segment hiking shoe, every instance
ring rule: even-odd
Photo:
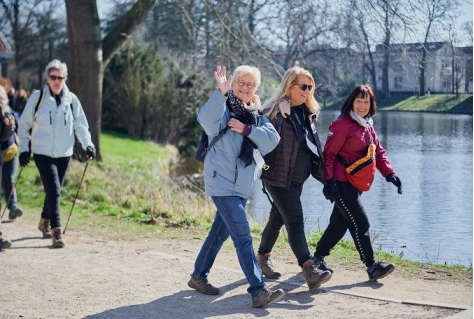
[[[50,220],[48,219],[41,218],[39,224],[38,223],[38,228],[43,234],[43,238],[51,238],[52,235],[51,234]]]
[[[65,244],[63,240],[62,239],[62,232],[60,227],[58,227],[53,229],[52,230],[52,244],[54,248],[61,248],[65,246]]]
[[[302,271],[307,283],[310,290],[317,288],[322,284],[330,280],[332,276],[330,272],[319,269],[317,265],[315,265],[313,259],[309,259],[303,264]]]
[[[18,217],[22,216],[22,210],[18,208],[14,208],[9,211],[9,219],[12,220],[16,219]]]
[[[278,279],[281,277],[281,273],[278,272],[274,269],[272,264],[270,260],[270,253],[264,254],[266,255],[258,254],[257,253],[256,258],[260,266],[264,276],[268,279]]]
[[[0,237],[0,250],[6,249],[10,248],[12,244],[10,240]]]
[[[211,295],[216,295],[220,294],[220,293],[219,289],[213,286],[209,283],[208,282],[207,278],[202,278],[194,277],[191,273],[191,277],[188,283],[189,287],[197,290],[204,294]]]
[[[376,261],[371,267],[367,267],[367,272],[369,277],[369,281],[376,281],[387,276],[395,270],[395,266],[392,264],[387,264],[383,262],[380,262]]]
[[[322,256],[315,256],[311,259],[313,259],[315,266],[319,268],[320,270],[324,271],[328,271],[332,274],[334,273],[333,269],[327,266],[324,260],[324,257]]]
[[[252,307],[256,308],[260,308],[273,302],[275,302],[279,300],[284,296],[284,292],[282,289],[278,289],[274,291],[273,291],[266,288],[259,292],[252,298],[253,302]]]

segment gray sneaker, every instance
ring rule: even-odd
[[[256,259],[262,270],[262,272],[267,279],[278,279],[281,277],[281,273],[278,272],[274,269],[272,264],[270,260],[270,253],[263,255],[262,254],[258,254],[256,255]]]
[[[22,210],[18,208],[14,208],[9,211],[9,219],[12,220],[13,220],[21,216],[22,216]]]
[[[191,273],[191,277],[188,283],[189,287],[197,290],[204,294],[211,295],[216,295],[220,294],[220,293],[219,289],[213,286],[209,283],[208,282],[207,278],[200,278],[194,277]]]
[[[0,237],[0,250],[6,249],[10,248],[12,244],[10,240]]]
[[[330,280],[332,276],[330,271],[324,271],[318,268],[312,259],[308,259],[303,265],[302,270],[307,283],[310,290],[315,289],[322,285],[324,283]]]
[[[369,277],[369,281],[377,281],[377,279],[380,279],[385,277],[392,273],[395,269],[395,267],[393,264],[389,264],[382,262],[376,261],[372,266],[367,268],[367,272]]]
[[[284,296],[284,292],[282,289],[278,289],[274,291],[273,291],[266,288],[259,292],[252,298],[253,302],[252,307],[256,308],[260,308],[273,302],[275,302],[279,300]]]

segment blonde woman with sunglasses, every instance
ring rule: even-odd
[[[62,233],[60,217],[60,195],[66,172],[72,155],[76,137],[86,152],[89,159],[95,158],[95,147],[92,142],[87,120],[81,104],[76,95],[70,91],[65,83],[67,79],[68,72],[66,64],[55,59],[48,64],[45,69],[45,78],[46,82],[42,90],[35,91],[28,100],[19,122],[18,133],[20,141],[20,156],[19,160],[21,168],[28,165],[32,153],[36,165],[39,171],[45,191],[45,198],[38,228],[43,234],[43,238],[52,238],[52,245],[56,248],[62,248],[65,244],[62,238]]]
[[[309,250],[304,231],[304,220],[302,204],[300,198],[304,184],[311,174],[324,183],[325,179],[322,161],[322,151],[315,124],[320,108],[314,97],[315,83],[310,72],[300,67],[294,67],[287,70],[279,87],[275,93],[263,106],[263,111],[280,134],[280,141],[276,148],[264,157],[265,163],[269,166],[268,170],[264,170],[261,177],[267,193],[272,197],[272,206],[267,224],[263,232],[260,246],[258,250],[257,259],[266,278],[275,279],[280,278],[281,274],[274,269],[270,261],[271,252],[281,229],[284,225],[288,233],[289,244],[305,277],[309,289],[316,289],[331,278],[331,271],[314,262]],[[323,172],[319,177],[316,171]]]

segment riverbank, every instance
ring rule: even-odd
[[[51,239],[42,239],[35,223],[22,218],[2,224],[4,233],[14,242],[11,249],[0,252],[3,267],[2,284],[4,292],[0,309],[0,318],[147,318],[254,318],[258,317],[279,318],[312,318],[316,315],[327,318],[472,318],[472,281],[449,278],[438,280],[434,274],[426,272],[414,277],[399,268],[387,278],[374,283],[368,281],[363,267],[337,263],[329,256],[328,261],[335,272],[331,280],[315,291],[309,291],[292,255],[280,254],[274,255],[273,262],[283,274],[280,280],[266,282],[270,287],[283,289],[286,294],[280,301],[263,309],[251,308],[251,299],[246,291],[247,285],[244,279],[231,243],[227,241],[217,258],[210,276],[210,282],[222,289],[222,296],[205,296],[186,286],[194,260],[206,233],[190,230],[186,236],[181,234],[187,230],[169,230],[139,238],[129,234],[116,238],[94,235],[86,229],[68,229],[64,238],[66,245],[64,249],[51,249]],[[24,215],[31,219],[38,217],[36,212],[26,211]],[[104,224],[105,233],[110,225]]]

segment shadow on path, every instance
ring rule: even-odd
[[[269,311],[265,308],[253,308],[250,294],[246,293],[230,294],[231,291],[243,285],[246,289],[248,285],[246,280],[242,279],[220,288],[222,294],[217,296],[205,295],[190,288],[155,300],[150,303],[120,307],[84,317],[88,319],[117,318],[187,318],[200,319],[225,316],[234,317],[234,316],[247,317],[251,316],[258,317],[264,317],[269,315]],[[269,309],[274,308],[284,308],[288,311],[296,311],[293,317],[298,315],[298,311],[304,310],[314,306],[310,304],[314,299],[308,294],[286,294],[281,300],[268,306]],[[281,283],[276,286],[271,284],[271,289],[284,288],[286,293],[290,287]],[[285,287],[277,287],[281,285]]]

